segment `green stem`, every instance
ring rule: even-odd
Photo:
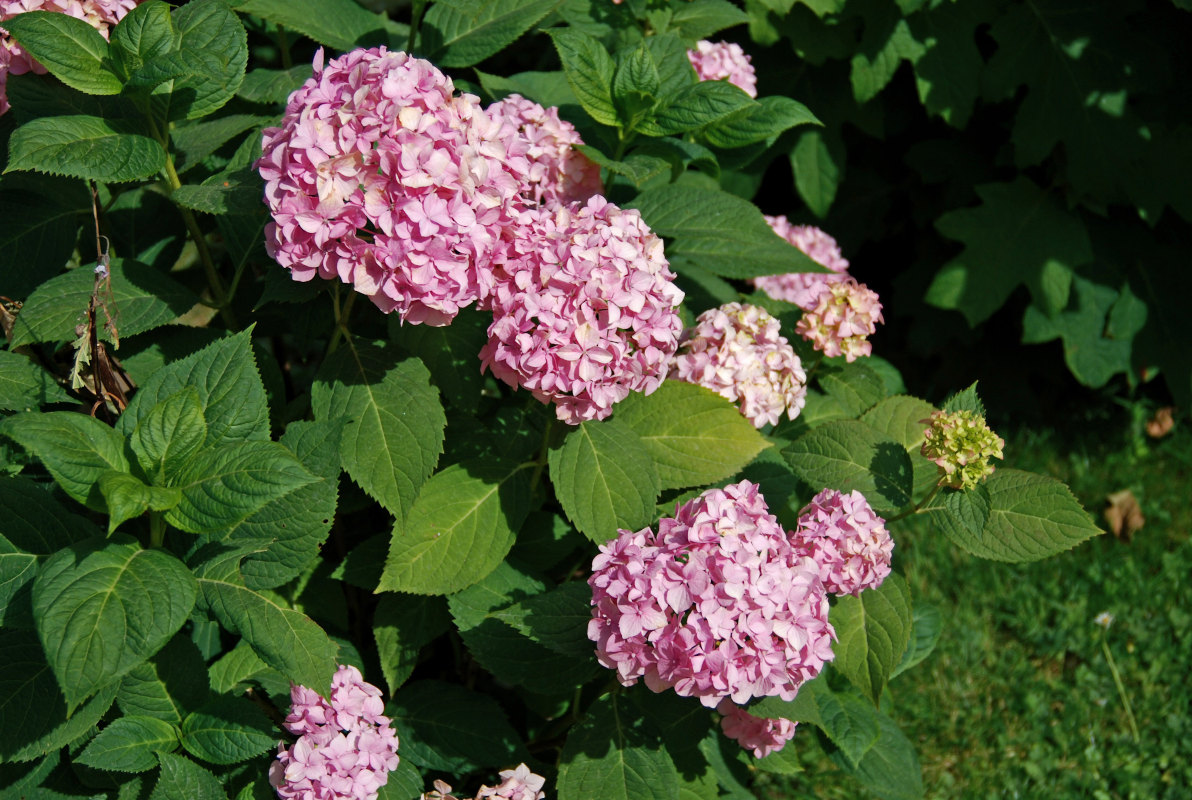
[[[333,311],[335,323],[335,328],[329,341],[324,357],[330,356],[338,347],[341,338],[350,337],[350,332],[347,326],[347,322],[357,295],[354,291],[349,296],[341,308],[340,301],[340,284],[334,284],[333,297]]]
[[[163,546],[166,527],[164,519],[161,512],[151,511],[149,519],[150,525],[150,548],[159,548]]]
[[[886,519],[887,524],[891,523],[920,512],[938,493],[941,489],[941,485],[937,484],[922,500],[910,509],[894,516]]]
[[[410,31],[408,36],[406,48],[407,52],[413,52],[419,31],[421,22],[427,5],[427,0],[414,0],[412,8]]]
[[[1106,636],[1103,631],[1101,639],[1102,649],[1107,661],[1118,692],[1127,716],[1128,721],[1135,743],[1140,742],[1140,735],[1128,696],[1115,661],[1108,646]]]
[[[290,51],[290,47],[284,26],[278,24],[277,29],[277,39],[282,67],[287,70],[293,66]]]
[[[550,437],[555,425],[555,420],[551,419],[544,427],[542,440],[538,457],[535,462],[534,471],[531,477],[531,497],[536,490],[548,461],[549,445]]]

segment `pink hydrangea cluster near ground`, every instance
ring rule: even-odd
[[[501,783],[495,787],[482,786],[475,796],[474,800],[485,800],[489,798],[507,800],[543,800],[546,796],[542,789],[546,778],[533,773],[524,763],[512,770],[500,771]],[[433,791],[422,794],[421,800],[462,800],[453,796],[451,786],[441,780],[435,780]]]
[[[618,536],[600,547],[589,583],[593,591],[593,614],[587,634],[596,644],[598,662],[615,671],[621,683],[628,686],[642,679],[654,692],[672,688],[680,695],[698,697],[705,706],[716,707],[724,697],[742,705],[754,697],[776,696],[792,700],[801,684],[819,674],[825,662],[833,658],[827,599],[815,562],[798,554],[764,502],[757,485],[746,481],[721,489],[711,489],[678,507],[674,518],[662,518],[657,530],[620,531]]]
[[[353,666],[340,666],[332,680],[329,701],[305,686],[293,686],[291,711],[285,720],[285,727],[299,738],[293,745],[279,744],[277,759],[270,767],[269,780],[281,800],[376,800],[379,789],[387,783],[388,773],[398,766],[398,738],[383,710],[380,690],[363,680],[361,673]]]
[[[757,98],[756,73],[751,63],[751,59],[738,44],[726,42],[713,42],[706,40],[699,40],[695,49],[687,51],[688,57],[700,80],[726,80],[746,92],[750,97]]]
[[[793,226],[785,216],[765,216],[766,220],[777,233],[815,261],[834,272],[830,273],[791,273],[753,278],[753,284],[774,299],[792,303],[807,311],[815,309],[820,294],[828,284],[845,280],[848,276],[849,261],[843,257],[835,239],[817,227],[806,225]]]
[[[350,284],[384,311],[397,311],[405,322],[446,325],[462,307],[485,299],[491,289],[490,263],[516,219],[521,185],[529,163],[511,151],[508,130],[485,114],[475,95],[453,95],[453,82],[429,62],[381,47],[354,50],[323,65],[321,51],[315,58],[314,75],[290,96],[281,126],[264,130],[263,155],[256,165],[265,181],[265,198],[273,219],[266,227],[267,251],[299,281],[317,276]]]
[[[794,735],[797,723],[785,718],[765,718],[752,715],[726,698],[718,705],[717,710],[721,715],[721,728],[727,737],[736,741],[746,750],[751,750],[755,758],[763,758],[772,753],[781,750]]]
[[[33,11],[60,12],[84,21],[99,31],[107,39],[111,28],[142,0],[0,0],[0,23],[22,13]],[[8,74],[18,75],[30,72],[46,74],[45,67],[32,58],[0,25],[0,114],[6,113],[10,107],[6,92]]]
[[[602,191],[600,167],[573,147],[584,143],[572,123],[560,119],[557,108],[546,108],[517,94],[513,94],[487,107],[486,112],[504,128],[499,137],[520,155],[524,153],[529,163],[520,190],[522,195],[535,203],[551,206],[561,203],[584,202]]]
[[[823,489],[800,512],[797,529],[790,535],[796,551],[813,559],[819,568],[821,579],[827,591],[839,595],[859,595],[862,590],[878,587],[891,572],[891,560],[894,543],[884,524],[885,520],[874,512],[864,496],[856,490],[846,494],[832,489]]]
[[[489,340],[481,352],[482,366],[508,385],[529,389],[540,401],[555,404],[558,418],[571,424],[608,417],[614,404],[633,391],[650,393],[663,381],[683,328],[676,310],[684,297],[664,256],[662,240],[650,231],[636,211],[620,209],[597,195],[583,205],[528,210],[523,214],[521,230],[495,274],[491,303],[494,319],[488,330]]]
[[[807,379],[800,360],[784,336],[780,336],[780,322],[761,307],[730,303],[701,313],[693,332],[684,340],[671,368],[672,377],[709,388],[731,401],[739,403],[742,414],[757,427],[777,423],[784,411],[790,420],[796,418],[805,404]]]
[[[796,325],[796,331],[827,357],[845,356],[848,362],[870,355],[873,347],[866,337],[876,332],[876,324],[883,322],[882,309],[877,293],[850,277],[838,282],[830,283],[821,290],[814,308],[807,310]]]

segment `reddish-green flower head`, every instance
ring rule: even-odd
[[[966,490],[973,488],[994,471],[994,466],[988,462],[990,458],[1003,459],[1004,440],[996,435],[987,425],[983,416],[973,411],[935,411],[929,418],[919,421],[930,426],[924,432],[925,441],[921,449],[922,455],[936,463],[941,469],[940,486]]]

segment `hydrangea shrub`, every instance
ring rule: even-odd
[[[895,366],[879,360],[884,305],[827,231],[798,223],[804,209],[748,192],[749,166],[820,120],[797,98],[768,93],[750,63],[751,42],[708,39],[743,32],[744,12],[725,0],[572,6],[528,0],[419,3],[391,19],[348,1],[288,2],[142,4],[3,7],[5,224],[27,219],[30,233],[6,238],[0,356],[0,651],[0,794],[175,798],[370,800],[720,796],[747,784],[756,770],[784,772],[818,727],[860,783],[911,797],[924,794],[911,744],[879,704],[899,672],[928,657],[938,635],[900,574],[898,541],[911,514],[930,520],[943,539],[980,557],[1023,562],[1067,550],[1099,532],[1062,482],[987,461],[1004,455],[973,386],[935,405],[907,394]]]

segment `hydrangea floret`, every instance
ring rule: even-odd
[[[527,158],[527,171],[522,175],[520,193],[532,202],[549,206],[561,203],[584,202],[602,191],[600,167],[574,147],[583,144],[583,140],[570,122],[560,119],[558,107],[546,108],[517,94],[512,94],[488,107],[486,111],[502,128],[501,139],[510,144],[510,149]]]
[[[739,44],[726,42],[713,42],[706,40],[699,40],[694,49],[687,51],[687,55],[700,80],[725,80],[743,90],[752,98],[757,98],[756,73],[751,63],[751,57],[743,51]]]
[[[773,230],[819,264],[834,271],[830,273],[791,273],[758,277],[752,280],[752,284],[774,299],[792,303],[808,312],[816,307],[820,293],[827,284],[842,281],[848,277],[849,261],[843,257],[835,239],[817,227],[808,225],[792,225],[785,216],[768,216],[764,217]]]
[[[774,515],[770,514],[756,484],[744,481],[719,489],[711,489],[677,507],[675,517],[660,520],[658,530],[620,531],[617,537],[600,547],[589,583],[593,591],[592,614],[587,636],[596,643],[598,662],[616,671],[619,682],[629,686],[641,679],[656,693],[672,687],[679,695],[698,697],[705,706],[715,708],[726,696],[741,706],[754,697],[777,696],[791,701],[802,683],[816,676],[833,655],[827,598],[815,562],[796,553]]]
[[[759,429],[767,424],[776,424],[784,411],[791,420],[796,418],[805,404],[807,379],[800,360],[784,336],[780,336],[780,322],[759,306],[730,303],[701,313],[694,329],[684,340],[671,368],[671,377],[711,389],[732,402],[739,404],[742,413]]]
[[[1003,459],[1004,440],[989,428],[983,416],[973,411],[935,411],[929,418],[919,421],[929,426],[924,432],[924,441],[920,453],[940,467],[939,486],[966,490],[971,489],[995,471],[994,466],[988,462],[990,458]]]
[[[277,758],[270,767],[269,780],[281,800],[376,800],[379,789],[388,782],[388,773],[399,766],[398,738],[383,710],[380,689],[364,681],[357,667],[341,665],[332,679],[329,701],[307,686],[291,685],[291,711],[285,719],[285,727],[299,738],[293,745],[279,744]]]
[[[22,13],[34,11],[59,12],[85,21],[101,33],[106,40],[109,36],[109,30],[142,0],[0,0],[0,23]],[[45,74],[47,70],[26,51],[0,25],[0,116],[10,109],[6,92],[8,74],[18,75],[26,73]]]
[[[613,405],[633,391],[652,393],[663,381],[684,327],[676,310],[684,297],[664,256],[662,240],[651,231],[636,210],[622,210],[598,194],[583,205],[527,210],[505,260],[496,271],[489,338],[481,353],[482,366],[508,385],[527,388],[539,401],[555,404],[558,418],[570,424],[609,416]]]
[[[781,750],[794,735],[797,723],[785,718],[767,718],[755,716],[726,698],[718,705],[717,710],[721,717],[720,724],[725,736],[738,742],[744,749],[752,751],[755,758],[763,758],[772,753]]]
[[[486,298],[491,288],[491,263],[521,204],[518,193],[528,166],[506,127],[488,117],[473,94],[453,95],[453,82],[429,62],[380,47],[352,51],[324,65],[321,49],[314,59],[314,75],[290,96],[280,127],[266,128],[258,168],[265,182],[265,198],[273,221],[266,226],[266,250],[299,281],[336,278],[372,300],[383,312],[397,311],[404,322],[446,325],[463,307]]]
[[[842,281],[826,284],[820,291],[813,309],[806,311],[796,325],[796,331],[827,357],[845,356],[848,362],[871,355],[872,345],[866,337],[876,332],[876,324],[883,322],[882,307],[877,294],[849,276]]]
[[[473,800],[485,800],[489,798],[500,798],[504,800],[543,800],[546,796],[542,789],[545,783],[545,778],[534,773],[523,763],[514,769],[500,771],[501,783],[495,787],[481,786]],[[441,780],[436,780],[432,791],[422,794],[420,800],[460,800],[452,794],[452,786]]]
[[[877,588],[891,572],[891,560],[894,543],[885,525],[885,520],[873,511],[863,494],[855,490],[847,493],[825,488],[815,496],[811,502],[800,511],[797,528],[790,535],[796,551],[813,559],[820,569],[820,577],[827,591],[837,595],[859,595],[864,589]]]

